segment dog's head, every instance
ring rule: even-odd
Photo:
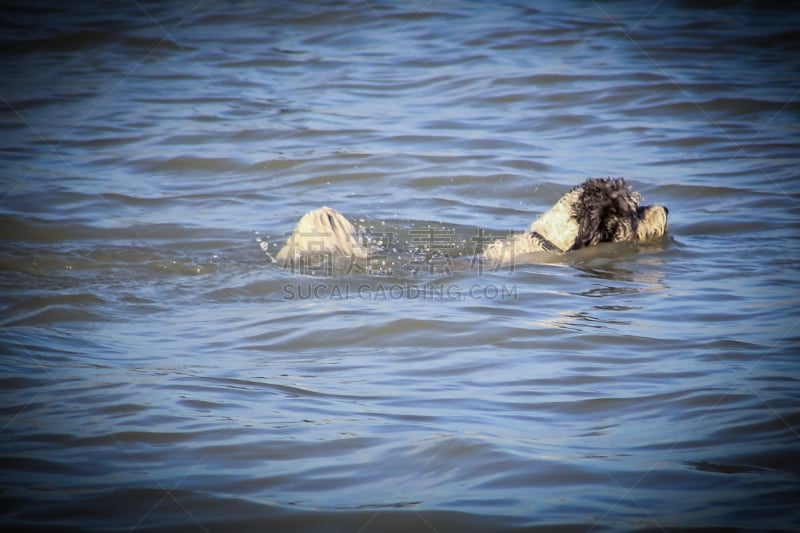
[[[612,242],[628,240],[642,240],[662,235],[666,232],[666,208],[659,206],[640,207],[641,196],[630,189],[622,178],[590,179],[575,187],[560,199],[555,205],[532,224],[531,231],[539,234],[562,251],[567,251],[604,242]]]

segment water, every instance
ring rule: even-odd
[[[3,12],[0,62],[2,371],[0,486],[4,525],[18,530],[335,531],[660,530],[686,527],[788,530],[800,529],[800,370],[798,366],[800,42],[795,13],[779,3],[583,2],[353,2],[302,3],[248,2],[25,3]],[[510,269],[478,271],[468,261],[370,276],[311,277],[270,265],[261,246],[274,253],[304,211],[329,204],[373,232],[396,236],[435,227],[465,246],[477,232],[521,230],[572,186],[591,176],[625,176],[646,199],[670,207],[670,236],[646,245],[608,245]]]

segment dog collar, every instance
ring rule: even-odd
[[[546,251],[551,252],[563,253],[563,250],[546,238],[536,231],[532,231],[530,234],[531,239],[536,240],[538,244],[542,249]]]

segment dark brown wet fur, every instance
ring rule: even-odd
[[[640,199],[638,194],[630,191],[623,178],[598,178],[589,180],[572,189],[580,194],[574,204],[573,211],[579,226],[578,234],[573,249],[594,245],[603,242],[610,242],[624,240],[624,236],[632,231],[631,222],[636,220]]]

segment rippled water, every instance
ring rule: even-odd
[[[800,526],[799,214],[800,33],[791,5],[730,2],[363,2],[222,2],[24,3],[3,12],[0,63],[0,265],[2,376],[0,501],[6,526],[34,530],[329,531],[488,531],[562,527],[561,531],[672,530],[686,527],[797,530]],[[332,205],[371,231],[406,241],[417,232],[435,229],[467,249],[475,234],[523,229],[571,186],[590,176],[625,176],[647,200],[670,207],[670,237],[645,245],[606,245],[538,263],[482,272],[465,257],[430,271],[423,264],[374,276],[308,276],[270,264],[261,246],[274,253],[305,210]]]

